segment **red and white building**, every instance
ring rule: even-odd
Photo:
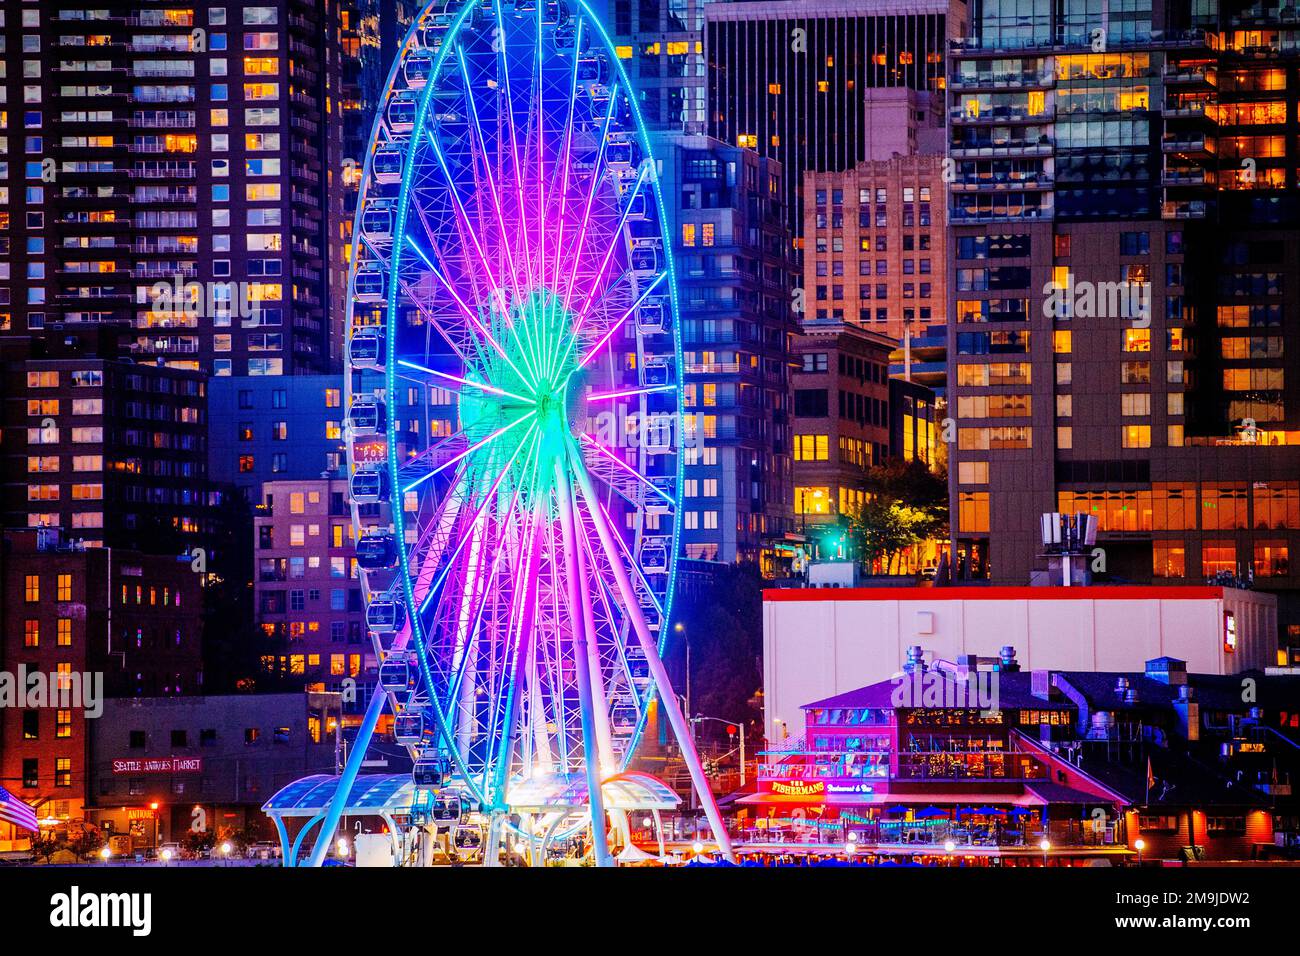
[[[997,657],[1002,647],[1013,646],[1024,670],[1141,671],[1145,661],[1166,656],[1186,661],[1188,672],[1223,675],[1275,665],[1278,652],[1276,598],[1267,593],[1222,587],[1079,586],[1067,587],[825,588],[779,589],[764,591],[764,666],[765,734],[772,745],[797,734],[805,704],[890,678],[900,671],[910,648],[920,645],[927,661],[956,661],[960,656]]]

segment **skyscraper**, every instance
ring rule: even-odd
[[[878,88],[907,88],[921,94],[919,109],[927,109],[929,96],[942,94],[947,39],[961,35],[966,5],[957,0],[892,0],[888,2],[789,0],[777,4],[756,2],[715,4],[706,7],[704,48],[707,58],[707,121],[709,134],[731,144],[750,147],[781,162],[787,176],[785,201],[792,234],[798,236],[803,216],[798,172],[848,170],[868,157],[873,138],[885,132],[872,127],[868,91]]]
[[[1300,519],[1300,398],[1291,355],[1300,317],[1290,289],[1297,276],[1296,141],[1288,118],[1297,31],[1277,10],[1144,1],[1100,21],[1084,4],[1070,4],[1024,21],[987,8],[950,63],[951,197],[949,376],[955,413],[952,501],[955,542],[969,572],[1003,582],[1023,584],[1038,563],[1040,511],[1088,512],[1100,519],[1099,571],[1133,581],[1241,580],[1279,592],[1281,621],[1294,632],[1296,576],[1288,557]]]
[[[788,407],[789,338],[794,328],[790,302],[792,280],[780,165],[753,152],[701,136],[665,135],[661,174],[662,194],[679,198],[680,205],[671,211],[680,293],[685,403],[688,426],[683,513],[684,554],[689,558],[760,561],[772,539],[788,530],[791,522],[790,411]]]

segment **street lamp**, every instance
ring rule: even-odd
[[[1048,853],[1051,848],[1051,842],[1044,836],[1039,845],[1043,855],[1043,865],[1045,868],[1048,864]]]
[[[228,864],[229,857],[233,849],[232,844],[228,841],[224,841],[220,846],[220,851]]]
[[[857,844],[851,839],[846,842],[844,850],[846,855],[851,859],[855,854],[857,850]]]
[[[1140,866],[1142,863],[1142,855],[1145,848],[1145,841],[1139,837],[1134,843],[1134,847],[1138,854],[1138,862]]]
[[[346,859],[349,855],[349,846],[348,841],[344,838],[339,838],[336,845],[337,855],[341,858]]]
[[[99,851],[99,855],[106,864],[112,857],[112,850],[108,845],[104,845]]]
[[[160,856],[164,864],[168,863],[172,860],[173,853],[170,848],[164,848],[161,852]]]
[[[950,839],[944,842],[944,849],[946,853],[950,854],[954,852],[956,847],[953,840]]]
[[[699,841],[695,841],[692,846],[693,853],[698,857],[702,856],[704,852],[704,844]]]

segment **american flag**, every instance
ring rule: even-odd
[[[39,832],[37,818],[34,809],[8,792],[4,787],[0,787],[0,822],[5,822],[33,832]]]

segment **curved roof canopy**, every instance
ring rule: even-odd
[[[412,805],[415,795],[415,790],[410,774],[372,774],[358,776],[348,796],[348,801],[343,811],[344,815],[362,815],[404,811]],[[326,810],[335,796],[340,778],[329,774],[317,774],[302,778],[287,785],[271,797],[261,809],[269,814],[289,817],[300,816],[314,816]]]

